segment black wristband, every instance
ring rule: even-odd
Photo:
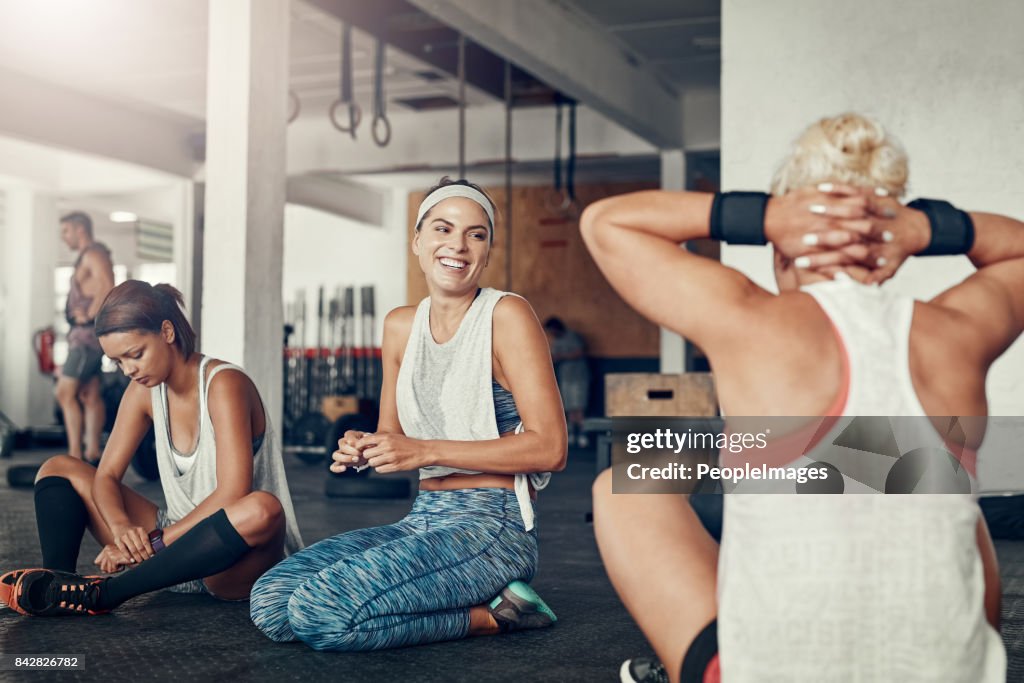
[[[746,245],[767,245],[764,228],[764,219],[766,207],[770,195],[760,192],[735,192],[717,193],[713,201],[709,225],[711,238],[731,244]]]
[[[975,237],[974,225],[969,215],[946,201],[932,199],[920,198],[906,204],[910,208],[922,211],[927,216],[931,229],[931,237],[928,246],[917,255],[921,256],[967,254],[973,246]]]

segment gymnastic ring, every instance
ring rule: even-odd
[[[289,113],[287,119],[287,123],[289,124],[298,118],[301,108],[301,103],[298,97],[294,91],[289,90],[288,94],[289,100]]]
[[[355,131],[361,121],[362,114],[361,109],[357,103],[353,102],[345,102],[340,99],[334,102],[330,109],[329,117],[332,124],[338,131],[351,134],[354,139]],[[339,108],[347,105],[349,119],[347,127],[337,120],[337,112]]]
[[[546,209],[552,212],[560,212],[565,210],[571,203],[571,199],[565,191],[560,188],[553,188],[546,193],[543,202]]]
[[[389,120],[384,115],[379,115],[374,117],[371,128],[372,136],[376,144],[381,147],[385,147],[389,144],[391,137],[391,126]],[[382,122],[385,129],[383,135],[379,135],[378,131],[379,129],[378,124]]]

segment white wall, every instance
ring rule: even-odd
[[[51,324],[54,297],[53,274],[59,243],[56,206],[53,198],[31,186],[15,181],[0,178],[0,190],[4,195],[4,228],[0,249],[0,304],[3,333],[0,345],[0,410],[20,427],[53,422],[52,379],[39,374],[32,346],[32,336],[35,331]]]
[[[721,137],[721,91],[717,88],[687,90],[682,96],[683,126],[683,138],[686,151],[716,150],[720,147]]]
[[[723,0],[722,175],[724,189],[766,189],[775,164],[800,130],[816,118],[852,109],[875,116],[902,140],[911,158],[911,196],[943,197],[964,208],[990,210],[1024,218],[1024,167],[1018,159],[1024,146],[1024,41],[1020,41],[1020,27],[1024,25],[1024,3],[1014,0],[967,3],[956,0],[911,0],[897,3],[881,0],[807,2],[803,0]],[[973,271],[965,257],[912,259],[888,286],[927,299]],[[987,381],[992,415],[1024,415],[1024,343],[1019,341],[993,368]],[[767,250],[725,247],[722,260],[745,271],[764,285],[772,278]]]
[[[134,272],[139,264],[145,262],[137,256],[137,230],[134,223],[115,224],[110,222],[107,217],[111,211],[120,210],[133,212],[141,219],[166,223],[174,226],[174,239],[173,260],[179,265],[176,286],[184,289],[185,299],[189,300],[187,288],[190,283],[187,272],[183,271],[184,266],[191,263],[193,227],[192,222],[192,198],[193,182],[188,179],[178,179],[168,176],[160,186],[116,193],[64,193],[61,198],[61,210],[82,209],[89,213],[94,221],[96,239],[105,243],[111,248],[116,262],[127,266],[130,272]],[[61,261],[71,263],[76,255],[67,251]],[[130,186],[130,178],[126,178],[126,184]]]
[[[356,314],[359,312],[359,286],[374,285],[376,298],[375,345],[381,344],[383,319],[387,312],[406,303],[406,273],[408,253],[408,237],[406,233],[407,191],[397,189],[392,191],[393,201],[386,206],[384,226],[372,226],[301,206],[286,205],[285,216],[283,295],[285,302],[293,301],[296,289],[306,288],[307,325],[315,325],[317,288],[325,286],[325,298],[330,298],[338,285],[356,287]],[[311,327],[306,340],[311,345],[315,343],[315,328]]]

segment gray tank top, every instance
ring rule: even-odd
[[[209,385],[216,374],[224,370],[244,372],[239,366],[224,363],[205,373],[210,358],[202,357],[199,368],[199,414],[200,426],[198,442],[192,457],[196,461],[185,471],[181,473],[173,456],[165,384],[150,389],[158,467],[167,508],[167,516],[173,523],[181,520],[217,488],[217,465],[216,439],[207,404]],[[273,433],[271,421],[264,404],[265,430],[262,441],[254,456],[252,491],[265,491],[274,495],[282,505],[286,520],[285,552],[290,555],[303,547],[297,525],[279,445]]]
[[[425,298],[417,308],[397,379],[396,401],[399,420],[405,435],[415,439],[468,441],[497,439],[499,435],[492,383],[492,325],[494,306],[508,293],[484,287],[470,306],[453,337],[443,344],[437,343],[429,330],[430,298]],[[526,530],[533,529],[533,509],[529,494],[529,482],[539,491],[549,483],[550,473],[516,474],[516,490]],[[453,473],[478,474],[480,471],[438,466],[420,468],[420,479],[446,476]],[[523,431],[521,422],[515,432]]]

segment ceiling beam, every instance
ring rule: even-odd
[[[291,204],[302,205],[375,226],[383,225],[385,208],[387,197],[385,191],[335,175],[327,177],[321,175],[306,174],[289,176],[287,180],[286,193],[286,201]]]
[[[550,0],[517,0],[513,2],[480,2],[476,0],[407,0],[413,5],[437,18],[481,45],[515,64],[562,93],[591,107],[660,148],[679,148],[683,146],[681,97],[670,87],[636,64],[610,36],[581,19],[563,6]]]
[[[453,77],[457,71],[457,46],[458,32],[422,12],[405,0],[375,0],[371,3],[364,0],[308,0],[309,3],[339,20],[374,36],[384,36],[388,44]],[[504,99],[504,60],[472,42],[466,45],[466,83],[500,100]]]
[[[39,80],[18,72],[0,68],[0,87],[5,103],[0,109],[0,135],[119,160],[190,178],[198,167],[194,145],[195,135],[203,130],[203,122],[191,120],[183,116],[103,98]]]

